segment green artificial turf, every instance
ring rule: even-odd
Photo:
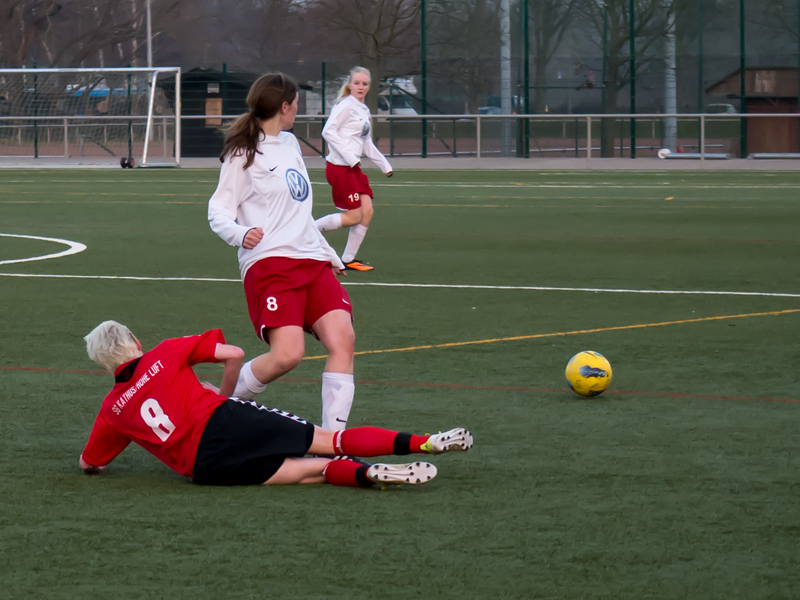
[[[440,476],[426,487],[382,491],[315,486],[287,488],[201,488],[176,475],[138,447],[131,446],[99,477],[82,476],[77,461],[110,380],[86,356],[81,338],[100,321],[112,318],[128,324],[145,345],[219,326],[251,356],[265,350],[252,331],[239,282],[0,277],[0,589],[7,598],[786,598],[797,597],[800,523],[800,311],[800,298],[750,295],[663,295],[591,291],[348,285],[356,316],[358,383],[350,425],[368,424],[422,433],[462,425],[474,431],[473,451],[433,458]],[[800,173],[703,172],[404,172],[387,180],[372,171],[377,212],[359,257],[377,267],[371,273],[350,273],[344,282],[800,294]],[[57,259],[0,265],[1,273],[238,279],[236,255],[207,228],[206,203],[216,184],[216,171],[0,170],[0,233],[66,239],[87,245],[83,253]],[[318,420],[321,359],[306,360],[285,380],[271,385],[262,402]],[[615,368],[611,390],[599,398],[582,399],[567,391],[563,373],[570,356],[583,349],[601,351]],[[0,236],[0,262],[65,250],[51,242]],[[323,173],[312,172],[317,217],[333,211]],[[307,337],[308,357],[325,353],[318,343]],[[341,252],[346,231],[327,234]],[[200,374],[218,378],[219,366],[203,365]]]

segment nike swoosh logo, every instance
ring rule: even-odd
[[[343,419],[336,418],[335,420],[342,423],[346,423],[347,421],[345,420],[341,420]]]
[[[342,299],[343,302],[349,305],[351,305],[351,303],[344,299]]]
[[[277,168],[277,164],[276,166],[268,170],[271,172],[273,171]]]

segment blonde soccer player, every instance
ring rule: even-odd
[[[324,430],[292,414],[229,396],[234,387],[244,354],[240,348],[228,344],[218,328],[199,335],[164,340],[147,353],[129,329],[116,321],[104,321],[85,337],[89,356],[114,377],[114,385],[103,401],[79,463],[86,474],[99,473],[133,441],[175,471],[202,485],[231,486],[271,484],[326,483],[343,486],[370,487],[376,484],[422,484],[436,476],[436,468],[428,462],[371,465],[351,456],[427,454],[469,450],[474,442],[470,433],[461,427],[436,435],[420,436],[372,427],[361,427],[334,432]],[[200,383],[191,367],[207,362],[224,363],[221,387]],[[319,456],[306,458],[308,452]]]
[[[315,335],[329,352],[322,377],[322,426],[327,430],[342,430],[346,425],[354,397],[353,367],[355,335],[352,324],[352,308],[349,296],[337,279],[344,265],[316,227],[312,214],[312,190],[297,138],[286,130],[292,127],[297,111],[297,85],[283,74],[268,74],[258,79],[250,89],[247,100],[250,110],[229,128],[220,158],[222,163],[218,187],[209,202],[208,217],[211,229],[227,243],[238,248],[238,259],[250,316],[257,335],[271,348],[242,367],[233,395],[248,399],[265,390],[267,384],[295,368],[303,358],[305,350],[304,332]]]
[[[316,224],[320,231],[327,231],[349,226],[348,240],[342,258],[347,270],[368,271],[374,268],[355,259],[365,237],[374,212],[373,203],[374,195],[367,177],[361,170],[361,155],[369,157],[387,177],[392,177],[392,167],[373,142],[371,136],[371,116],[365,100],[371,84],[370,72],[362,67],[355,67],[350,71],[348,79],[340,90],[335,104],[324,128],[322,134],[330,149],[326,161],[326,178],[331,186],[334,205],[343,212],[330,214],[317,220]]]

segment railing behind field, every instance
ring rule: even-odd
[[[387,156],[517,157],[532,159],[566,157],[585,159],[655,157],[664,147],[671,146],[671,158],[694,158],[702,160],[754,155],[764,157],[798,158],[798,130],[800,126],[800,113],[718,114],[622,114],[452,115],[380,115],[373,118],[373,136],[380,150]],[[141,156],[145,141],[147,116],[0,116],[0,158],[72,158],[95,157],[114,159],[125,156]],[[182,115],[177,123],[174,115],[154,115],[147,148],[151,157],[169,159],[179,164],[181,156],[216,156],[222,148],[223,127],[238,115]],[[321,134],[326,116],[298,115],[293,130],[307,156],[325,156],[327,148]]]

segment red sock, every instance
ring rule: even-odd
[[[370,464],[357,461],[347,458],[342,459],[332,460],[325,468],[323,472],[326,482],[338,486],[363,487],[370,487],[375,484],[365,476]]]
[[[358,427],[337,432],[334,437],[334,448],[337,455],[347,455],[367,457],[386,455],[404,455],[414,453],[421,453],[420,446],[426,442],[429,437],[409,434],[373,427]]]

